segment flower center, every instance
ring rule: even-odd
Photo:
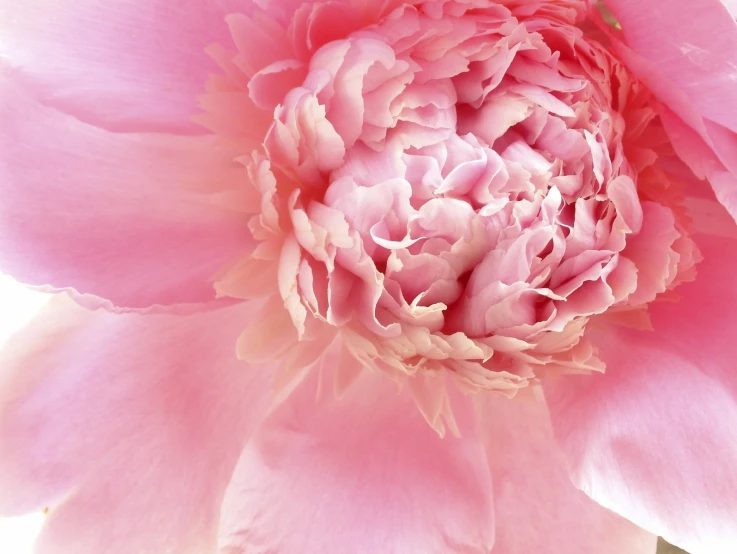
[[[674,286],[692,269],[696,253],[677,211],[677,185],[656,162],[668,149],[652,139],[660,127],[648,92],[599,45],[587,39],[579,28],[544,18],[517,19],[504,7],[492,3],[482,9],[452,2],[398,7],[364,28],[258,70],[247,84],[252,101],[274,115],[248,162],[259,202],[250,227],[260,243],[251,260],[278,276],[280,297],[302,342],[338,334],[353,356],[387,371],[403,373],[451,371],[466,388],[511,391],[546,371],[592,371],[603,367],[584,335],[592,320],[607,317],[631,324],[644,320],[647,303]]]

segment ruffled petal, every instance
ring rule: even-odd
[[[122,314],[82,309],[64,295],[56,295],[31,325],[10,339],[2,353],[0,379],[0,510],[2,516],[50,509],[37,546],[37,554],[130,554],[134,552],[201,554],[214,551],[223,494],[245,441],[268,408],[271,368],[249,366],[236,360],[234,346],[243,321],[249,319],[249,307],[242,305],[187,316]]]
[[[649,306],[654,332],[608,327],[593,336],[608,369],[604,375],[572,376],[546,383],[546,394],[556,435],[569,461],[574,483],[598,502],[694,554],[728,554],[737,550],[737,522],[734,517],[737,495],[737,374],[734,370],[737,347],[733,335],[737,324],[737,288],[734,277],[737,267],[737,240],[722,237],[702,236],[698,244],[705,258],[697,267],[697,281],[679,287],[676,292],[682,297],[678,302],[657,302]]]
[[[213,195],[186,189],[198,186],[198,180],[226,188],[246,181],[246,169],[228,161],[228,151],[214,148],[209,137],[184,137],[146,133],[112,134],[33,101],[24,88],[6,80],[0,103],[0,167],[3,175],[0,181],[0,247],[3,271],[23,282],[37,286],[68,287],[111,300],[117,306],[140,308],[156,304],[195,303],[214,299],[213,276],[223,265],[249,249],[248,216],[217,206]]]
[[[655,554],[657,537],[596,503],[574,487],[567,474],[563,454],[555,443],[546,407],[539,390],[525,389],[512,399],[488,394],[476,396],[476,406],[484,433],[487,453],[493,477],[496,537],[493,554],[640,554]]]
[[[406,390],[401,393],[386,376],[364,372],[341,400],[335,399],[330,386],[316,399],[316,375],[304,383],[291,399],[275,412],[245,449],[225,499],[221,535],[221,552],[229,554],[319,554],[344,552],[445,554],[449,552],[488,554],[493,544],[493,522],[491,480],[481,441],[470,420],[458,417],[463,438],[439,438],[426,422]]]
[[[128,0],[61,2],[54,0],[31,0],[20,2],[1,0],[3,61],[16,69],[29,88],[28,92],[39,99],[88,123],[112,130],[129,132],[162,131],[185,133],[202,133],[202,128],[190,121],[190,116],[198,112],[195,95],[202,91],[209,72],[214,72],[216,66],[205,52],[205,47],[216,42],[230,44],[230,36],[224,18],[231,11],[248,11],[250,3],[245,0],[190,1],[175,3],[159,0],[143,2]]]

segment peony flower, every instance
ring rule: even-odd
[[[42,554],[550,553],[653,554],[658,534],[695,554],[731,553],[737,549],[737,378],[733,367],[737,257],[737,25],[732,1],[609,0],[606,6],[583,0],[225,0],[214,2],[32,2],[3,2],[0,247],[3,271],[35,289],[56,293],[39,315],[3,347],[0,378],[0,515],[48,512],[36,549]]]

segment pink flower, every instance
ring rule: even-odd
[[[75,3],[2,1],[0,240],[3,272],[55,296],[41,315],[3,348],[0,379],[0,516],[49,509],[37,550],[43,554],[210,553],[312,554],[333,553],[653,554],[658,534],[696,554],[727,554],[737,550],[737,375],[734,370],[737,290],[737,25],[731,0],[609,0],[607,8],[582,0],[365,0],[166,2]]]

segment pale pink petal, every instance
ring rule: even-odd
[[[633,38],[626,34],[627,45],[618,40],[622,35],[609,32],[616,54],[648,87],[668,109],[661,109],[663,122],[678,153],[698,176],[709,180],[719,199],[736,218],[737,216],[737,121],[730,107],[737,98],[734,82],[737,78],[737,24],[719,1],[711,0],[693,6],[686,0],[678,1],[678,10],[662,10],[660,0],[648,6],[648,10],[642,11],[630,0],[619,0],[613,3],[622,14],[634,22]],[[658,25],[666,18],[665,38],[656,41],[645,28]],[[676,56],[663,64],[661,57]],[[680,63],[686,63],[691,69],[685,70]],[[654,12],[659,12],[662,17],[654,17]],[[718,32],[712,32],[716,24]],[[679,11],[682,5],[686,11]]]
[[[224,188],[247,180],[244,167],[239,175],[236,164],[229,165],[227,153],[213,148],[213,140],[207,137],[181,137],[147,133],[110,133],[32,101],[21,87],[6,86],[0,104],[0,165],[3,175],[0,181],[0,243],[3,271],[28,284],[71,288],[111,300],[116,305],[130,307],[207,301],[214,298],[213,277],[222,266],[249,248],[252,241],[244,214],[217,207],[212,197],[185,189],[189,181],[206,180],[213,184],[222,179]]]
[[[251,312],[245,304],[188,316],[124,314],[84,310],[64,295],[58,295],[29,327],[12,338],[2,352],[0,388],[0,514],[7,515],[50,509],[36,549],[39,554],[129,554],[136,552],[199,554],[214,550],[222,498],[243,445],[268,408],[273,368],[247,365],[235,359],[234,341]]]
[[[200,108],[206,111],[194,115],[191,119],[217,135],[222,139],[228,139],[235,143],[239,143],[242,149],[238,153],[242,155],[249,148],[253,148],[262,143],[266,131],[273,121],[271,114],[255,105],[248,92],[243,89],[233,91],[215,91],[203,94],[198,97]]]
[[[712,199],[693,197],[687,197],[688,214],[692,221],[694,231],[714,235],[737,239],[737,226],[734,220],[721,204]]]
[[[627,242],[627,246],[622,252],[630,261],[634,262],[637,268],[637,288],[628,298],[628,303],[635,305],[642,304],[653,301],[659,293],[664,293],[675,277],[672,270],[672,259],[675,254],[672,248],[674,243],[680,236],[674,225],[674,217],[671,211],[660,204],[652,202],[643,202],[642,208],[644,215],[641,231]]]
[[[733,18],[737,19],[737,0],[721,0],[723,5],[725,6],[732,16]]]
[[[439,438],[421,415],[407,389],[398,394],[396,384],[383,375],[364,372],[339,401],[332,396],[333,369],[324,373],[321,394],[317,399],[316,375],[306,381],[290,400],[276,411],[245,449],[225,498],[221,536],[221,551],[228,554],[263,553],[295,554],[318,554],[348,552],[445,554],[449,552],[488,554],[493,544],[493,525],[491,479],[482,445],[468,409],[457,410],[463,438]]]
[[[698,243],[705,258],[697,267],[697,281],[678,287],[679,302],[656,302],[649,306],[654,332],[611,327],[593,336],[608,370],[602,375],[572,376],[545,383],[555,432],[570,464],[574,483],[601,504],[694,554],[729,554],[737,550],[737,522],[734,517],[734,507],[737,503],[737,478],[733,469],[737,464],[737,378],[733,367],[737,352],[735,340],[737,292],[734,277],[737,267],[737,240],[703,236]]]
[[[654,554],[657,538],[632,523],[599,505],[573,486],[566,471],[564,457],[554,441],[546,407],[538,390],[527,389],[512,399],[488,394],[475,396],[476,407],[484,434],[487,454],[493,478],[495,510],[495,542],[492,554]]]
[[[216,66],[205,52],[205,47],[214,42],[229,43],[230,36],[223,17],[231,11],[249,10],[246,0],[220,0],[209,2],[170,3],[164,0],[141,2],[126,0],[62,2],[55,0],[1,0],[3,62],[16,69],[21,78],[29,85],[29,93],[50,105],[73,114],[82,121],[117,131],[166,131],[201,134],[201,128],[188,119],[197,112],[196,95],[201,91],[209,73],[215,71]]]
[[[529,116],[532,108],[530,102],[521,97],[510,95],[500,97],[488,102],[478,110],[462,109],[459,115],[460,119],[458,132],[462,134],[471,133],[484,141],[487,145],[491,145],[514,125],[519,123]]]

